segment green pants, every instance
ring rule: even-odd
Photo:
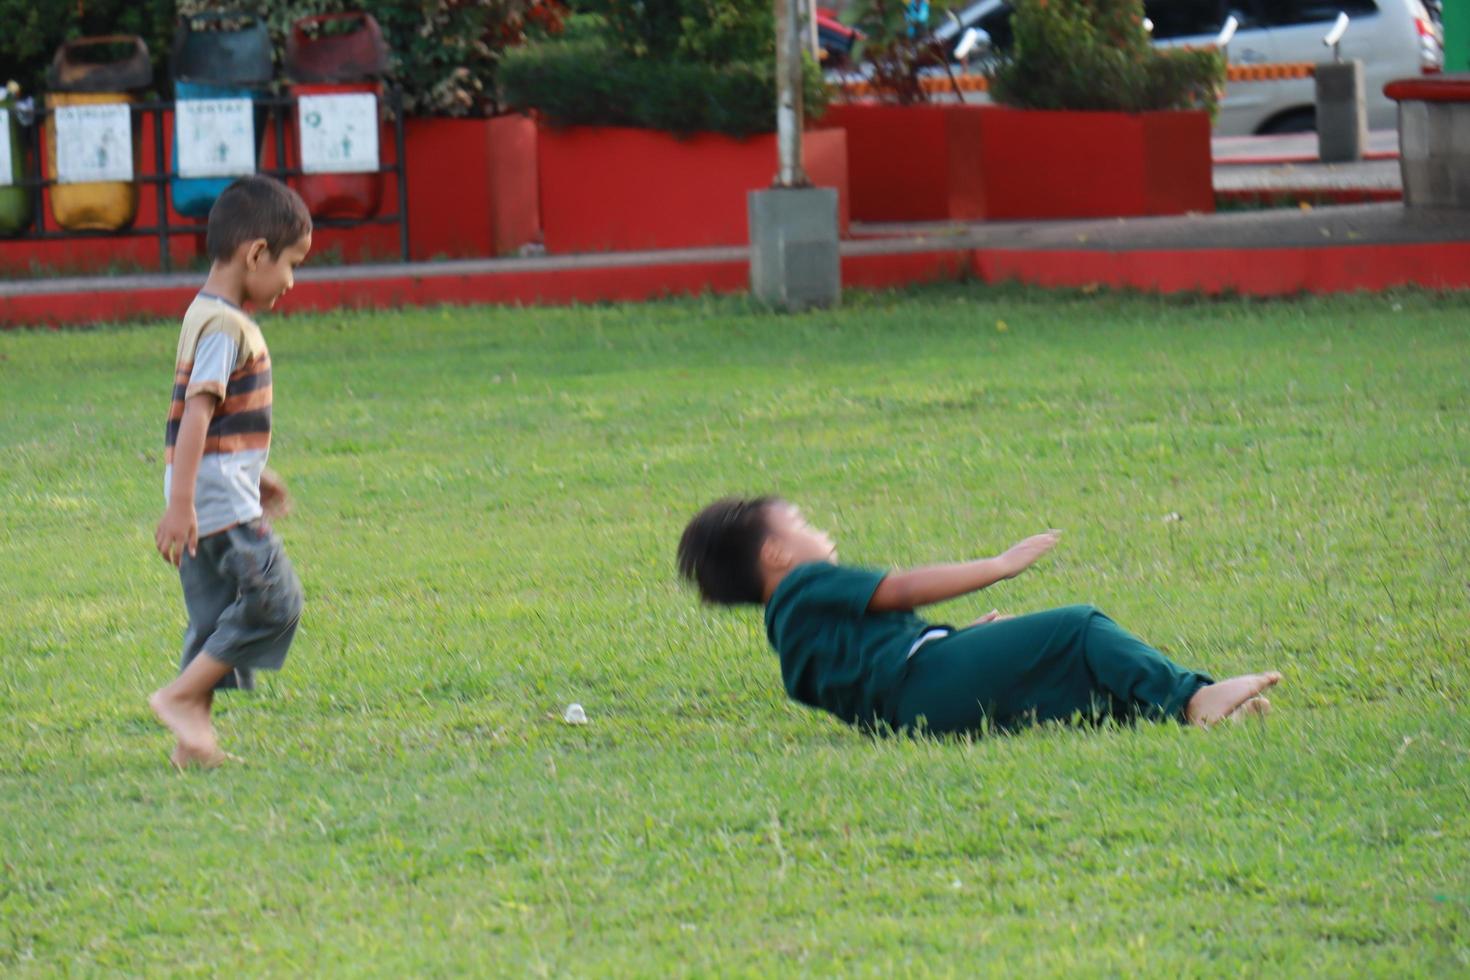
[[[937,734],[978,733],[986,726],[1008,730],[1043,721],[1080,719],[1086,721],[1182,718],[1188,701],[1199,688],[1212,682],[1208,676],[1184,669],[1127,632],[1093,606],[1072,606],[965,629],[925,644],[911,658],[903,682],[890,703],[898,730]]]

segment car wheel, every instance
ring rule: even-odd
[[[1271,135],[1312,132],[1316,131],[1315,114],[1315,109],[1298,109],[1283,114],[1273,118],[1261,127],[1259,131],[1259,135]]]

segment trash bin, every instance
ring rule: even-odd
[[[293,82],[289,92],[296,101],[294,143],[288,157],[291,166],[307,172],[292,181],[314,217],[364,219],[378,214],[383,194],[379,141],[381,128],[379,112],[382,88],[379,78],[387,70],[388,52],[379,27],[373,16],[359,11],[304,17],[293,24],[287,47],[286,70]]]
[[[137,214],[138,131],[130,109],[135,93],[151,84],[151,67],[147,45],[135,35],[113,35],[78,39],[64,43],[56,52],[49,74],[50,91],[46,94],[45,161],[47,175],[59,182],[50,189],[51,211],[58,226],[70,230],[117,230],[129,226]],[[93,60],[106,47],[127,47],[128,53],[110,60]]]
[[[176,176],[170,179],[170,194],[174,211],[190,217],[206,217],[215,200],[235,177],[256,172],[264,129],[257,108],[240,104],[255,101],[260,88],[272,80],[272,47],[266,23],[247,11],[216,11],[183,18],[176,30],[171,58],[175,100],[172,157]],[[181,134],[185,153],[181,157]]]
[[[27,173],[26,147],[18,117],[18,91],[0,87],[0,235],[15,235],[27,228],[31,221],[31,189],[20,185]]]

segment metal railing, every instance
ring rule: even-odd
[[[133,134],[142,134],[142,119],[152,115],[153,171],[136,173],[131,183],[155,187],[156,214],[152,224],[137,225],[138,216],[126,227],[115,230],[68,229],[60,227],[46,207],[46,190],[63,184],[54,176],[48,176],[42,135],[46,117],[57,111],[38,102],[27,114],[13,104],[8,108],[21,125],[30,174],[10,185],[30,190],[33,214],[26,230],[0,237],[0,242],[157,237],[161,270],[171,271],[170,237],[178,235],[201,234],[206,230],[207,220],[171,216],[170,182],[175,179],[214,179],[183,175],[168,165],[171,135],[165,114],[174,111],[175,101],[146,101],[129,103]],[[396,188],[396,212],[358,219],[313,218],[313,228],[352,228],[373,225],[398,225],[400,258],[409,260],[409,223],[404,122],[401,89],[386,88],[382,97],[391,117],[395,153],[393,163],[381,163],[376,171],[356,172],[350,176],[393,175]],[[332,175],[319,171],[307,172],[288,165],[286,128],[297,103],[296,96],[261,96],[252,100],[254,108],[265,115],[274,134],[275,167],[257,166],[256,172],[284,180],[299,176],[324,177]],[[135,160],[142,158],[134,147]]]

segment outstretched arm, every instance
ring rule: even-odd
[[[1050,531],[1026,539],[996,557],[967,562],[932,566],[892,573],[880,583],[869,603],[868,610],[874,612],[907,611],[981,590],[999,581],[1016,576],[1056,545],[1060,532]]]

